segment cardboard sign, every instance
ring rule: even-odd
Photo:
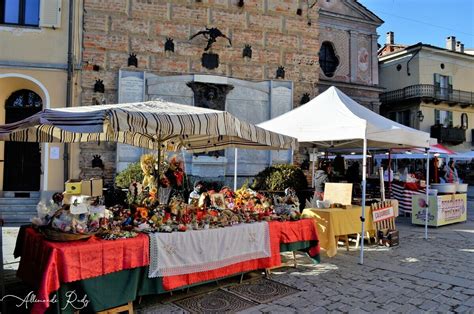
[[[350,205],[352,201],[352,189],[353,183],[325,183],[324,194],[324,201],[328,201],[333,204],[336,203],[344,205]]]
[[[387,208],[374,209],[372,214],[373,216],[373,223],[385,220],[390,218],[395,217],[393,207],[385,207]]]

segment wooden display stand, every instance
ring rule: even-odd
[[[126,304],[121,306],[120,306],[112,308],[102,311],[97,312],[97,314],[115,314],[119,313],[126,312],[129,314],[133,314],[134,313],[133,308],[133,302],[131,301]],[[80,314],[80,311],[74,311],[74,314]]]
[[[102,311],[96,313],[99,314],[115,314],[119,313],[124,312],[126,311],[127,313],[132,314],[134,313],[133,308],[133,301],[132,303],[131,301],[126,304],[121,306],[109,309]]]
[[[376,232],[375,235],[377,243],[389,246],[395,246],[399,244],[399,237],[397,229],[396,231],[394,209],[390,201],[385,201],[378,203],[371,204],[372,210],[374,223]]]

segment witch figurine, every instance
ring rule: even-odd
[[[202,181],[196,181],[194,185],[194,189],[190,194],[188,203],[197,206],[201,195],[203,191],[204,185]]]

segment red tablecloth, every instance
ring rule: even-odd
[[[41,234],[31,228],[25,228],[21,256],[21,260],[17,274],[22,279],[37,289],[37,300],[48,300],[51,293],[59,289],[60,284],[99,276],[118,271],[149,265],[149,239],[147,235],[141,234],[135,238],[111,241],[103,240],[93,237],[86,241],[64,242],[54,242],[45,240]],[[49,302],[40,302],[33,305],[32,313],[42,313],[49,307]]]
[[[59,289],[61,283],[70,282],[100,276],[117,271],[149,265],[149,238],[144,233],[132,239],[109,241],[93,238],[86,241],[68,242],[53,242],[45,240],[43,236],[31,228],[27,228],[23,236],[20,265],[18,271],[18,276],[36,288],[38,300],[48,300],[51,293]],[[210,271],[176,276],[163,277],[163,286],[166,290],[170,290],[189,285],[224,277],[237,273],[273,267],[281,265],[280,248],[280,243],[289,243],[305,241],[317,241],[318,237],[313,219],[304,219],[294,222],[270,222],[269,227],[271,247],[271,257],[246,261]],[[47,302],[34,304],[32,313],[43,313],[50,304]],[[319,244],[309,249],[309,255],[314,256],[319,254]]]
[[[318,241],[317,233],[314,222],[310,219],[302,219],[302,220],[291,222],[269,222],[270,241],[271,249],[271,256],[267,258],[263,258],[245,261],[210,271],[195,273],[184,275],[171,276],[163,277],[163,286],[166,290],[170,290],[198,283],[216,279],[238,273],[260,269],[275,267],[281,265],[280,247],[280,243],[290,243],[304,241]],[[319,254],[320,248],[319,243],[314,247],[310,248],[309,255],[314,256]]]

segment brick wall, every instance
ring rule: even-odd
[[[82,105],[90,105],[94,97],[93,88],[95,79],[103,79],[106,91],[104,96],[107,102],[116,102],[118,69],[127,67],[127,60],[130,53],[136,53],[138,60],[138,68],[161,75],[171,74],[202,73],[222,75],[249,80],[275,79],[278,66],[284,66],[286,74],[285,79],[294,81],[294,105],[298,105],[303,93],[310,93],[311,97],[315,96],[315,87],[319,76],[318,53],[319,49],[317,13],[315,7],[307,14],[307,7],[300,0],[244,0],[243,8],[237,7],[238,0],[167,0],[85,0],[82,84]],[[195,33],[207,27],[218,27],[222,32],[231,38],[233,44],[231,48],[225,39],[219,38],[213,46],[213,52],[219,54],[221,64],[217,69],[209,70],[201,66],[201,55],[207,42],[202,36],[188,40]],[[164,53],[164,44],[167,37],[173,38],[175,46],[175,53]],[[252,45],[253,55],[251,60],[244,60],[241,55],[245,44]],[[100,66],[99,72],[91,69],[95,64]],[[302,16],[296,15],[301,2]],[[103,154],[116,154],[113,150]],[[312,24],[308,26],[308,15]],[[81,168],[86,165],[81,163]]]

